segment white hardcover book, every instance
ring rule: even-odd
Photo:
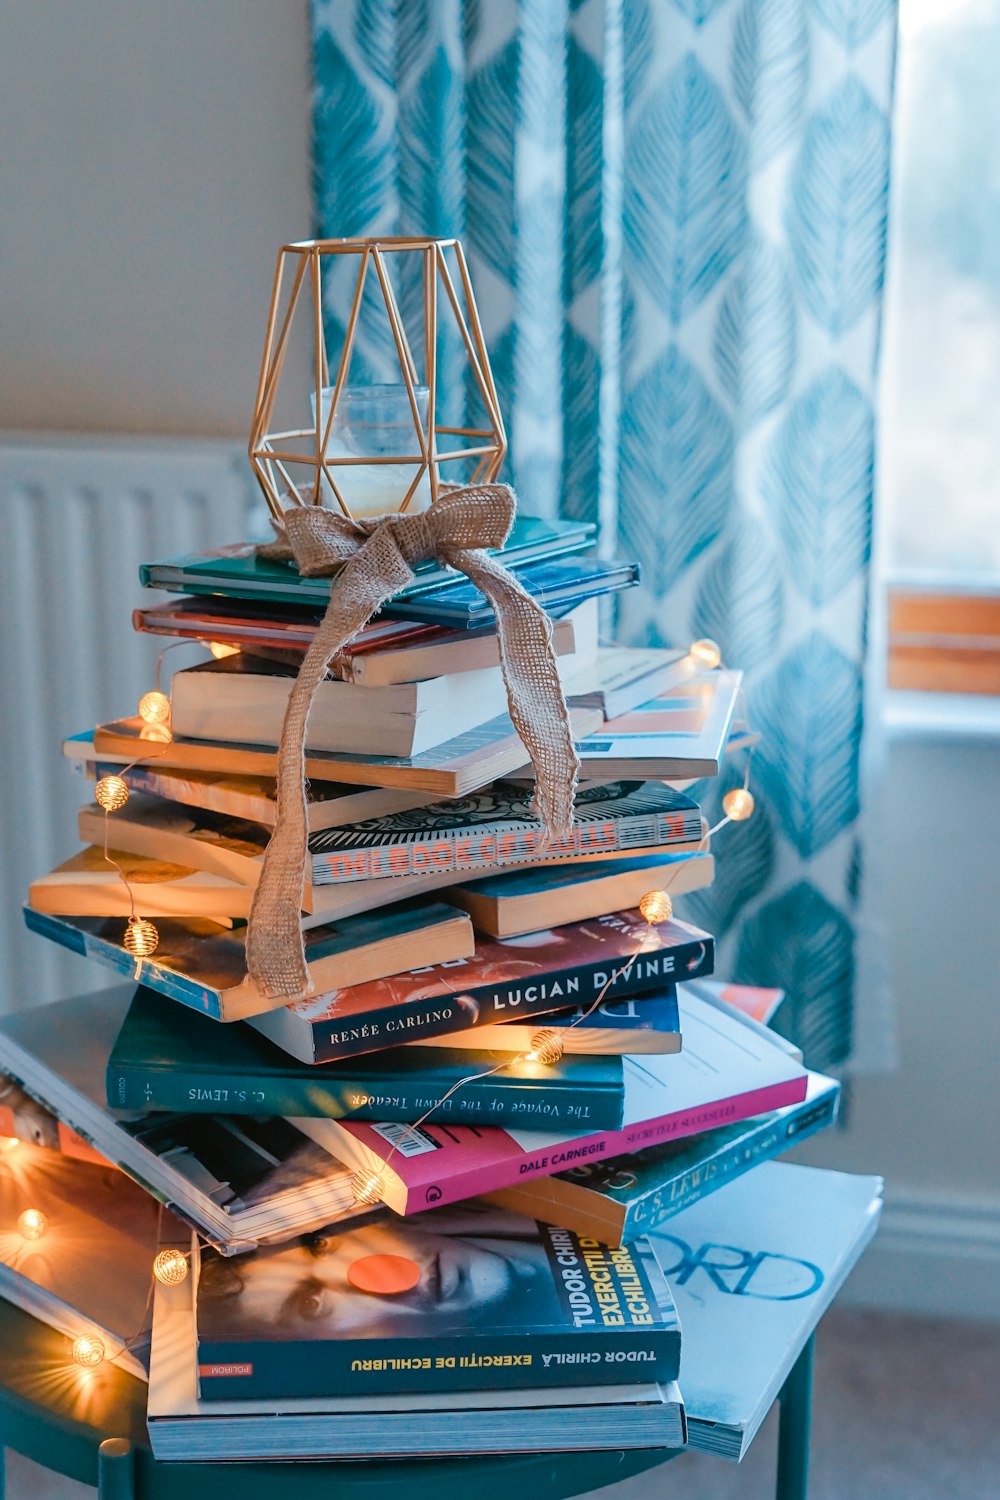
[[[680,1378],[687,1406],[690,1446],[735,1460],[742,1459],[803,1347],[877,1230],[881,1206],[882,1179],[769,1161],[671,1218],[648,1235],[674,1295],[684,1331]]]
[[[611,720],[578,743],[582,778],[612,780],[635,778],[662,779],[672,782],[717,775],[724,755],[742,681],[740,672],[720,670],[702,673]]]
[[[330,678],[319,684],[309,716],[308,745],[315,750],[407,757],[417,755],[496,717],[507,709],[507,695],[499,666],[408,683],[368,688]],[[286,710],[297,672],[293,666],[241,653],[176,672],[171,683],[171,726],[177,736],[231,743],[278,745]]]
[[[601,710],[606,720],[614,719],[680,685],[697,674],[699,667],[689,653],[679,649],[637,648],[615,645],[600,648],[591,664],[573,674],[565,683],[567,701],[578,706],[595,707]]]
[[[446,633],[444,639],[425,645],[417,643],[396,648],[352,654],[350,646],[336,669],[338,676],[360,686],[382,686],[400,682],[414,682],[438,676],[443,672],[463,674],[499,664],[498,639],[495,630],[471,631],[459,629]],[[557,657],[568,659],[566,664],[560,663],[560,671],[574,672],[593,662],[598,649],[599,599],[585,600],[566,615],[553,621],[552,645]]]

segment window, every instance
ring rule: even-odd
[[[882,386],[881,491],[886,513],[885,552],[890,578],[890,686],[934,690],[1000,693],[1000,99],[1000,0],[901,0],[895,143],[895,179]]]

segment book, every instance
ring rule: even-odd
[[[595,779],[662,778],[670,781],[718,775],[743,677],[737,672],[719,670],[700,674],[607,724],[577,743],[582,776]]]
[[[150,859],[113,848],[108,851],[117,868],[107,862],[101,847],[87,847],[29,885],[28,903],[39,912],[62,915],[129,916],[133,907],[130,896],[119,869],[140,894],[143,915],[149,918],[203,916],[222,926],[232,926],[232,918],[247,919],[253,894],[245,885],[212,873],[161,860]]]
[[[276,819],[276,780],[273,776],[231,775],[221,771],[200,771],[161,766],[156,760],[131,764],[124,756],[97,758],[91,731],[63,741],[63,756],[91,782],[113,773],[123,777],[131,791],[273,827]],[[335,782],[310,780],[307,789],[307,819],[310,830],[355,822],[370,817],[427,805],[434,800],[430,794],[377,787],[359,787]]]
[[[769,1024],[786,995],[781,988],[737,984],[727,981],[706,978],[692,981],[692,989],[694,993],[721,1000],[765,1025]]]
[[[379,686],[418,681],[448,673],[462,673],[500,666],[498,639],[493,626],[469,631],[414,621],[379,616],[361,631],[331,662],[330,672],[340,680],[362,686]],[[278,605],[258,606],[242,600],[198,596],[191,598],[173,598],[163,604],[133,611],[132,626],[140,632],[232,646],[250,652],[277,651],[301,658],[310,643],[324,612],[322,608],[303,609]],[[580,664],[591,662],[597,651],[597,601],[589,601],[553,622],[552,645],[556,657],[575,656]]]
[[[679,1001],[684,1049],[674,1056],[625,1057],[624,1127],[614,1132],[545,1132],[496,1127],[442,1126],[431,1120],[418,1128],[389,1124],[372,1125],[350,1121],[300,1119],[297,1124],[347,1165],[379,1176],[385,1202],[399,1214],[410,1214],[437,1203],[442,1206],[554,1173],[586,1161],[615,1157],[661,1141],[698,1134],[710,1128],[797,1103],[806,1096],[807,1074],[795,1049],[775,1034],[732,1009],[690,996]]]
[[[810,1072],[805,1100],[746,1120],[720,1126],[696,1137],[663,1143],[607,1162],[583,1163],[565,1173],[524,1183],[491,1195],[491,1201],[517,1212],[541,1217],[612,1246],[628,1242],[643,1235],[763,1161],[769,1160],[834,1122],[841,1090],[838,1081]]]
[[[259,604],[250,600],[200,595],[188,597],[175,595],[156,605],[132,610],[132,628],[139,633],[199,641],[207,646],[230,645],[239,650],[272,650],[291,655],[304,655],[326,611],[321,605],[301,606],[291,603]],[[416,639],[430,640],[441,634],[440,628],[414,621],[376,617],[361,629],[348,649],[361,655],[383,648],[391,650]]]
[[[340,1220],[354,1220],[360,1216],[350,1184],[351,1172],[287,1119],[194,1115],[133,1116],[109,1110],[106,1101],[105,1072],[107,1060],[132,998],[132,987],[125,985],[27,1009],[0,1019],[0,1069],[141,1186],[225,1253],[238,1253]]]
[[[102,1166],[109,1165],[108,1160],[80,1135],[23,1090],[13,1078],[0,1071],[0,1152],[7,1153],[22,1143],[61,1153],[69,1158]]]
[[[546,1015],[543,1026],[558,1030],[567,1055],[637,1055],[673,1053],[681,1050],[680,1024],[675,985],[665,985],[653,992],[623,999],[605,999],[595,1007],[581,1005],[577,1008]],[[506,1021],[426,1040],[417,1039],[405,1044],[415,1049],[438,1048],[462,1051],[467,1057],[470,1050],[483,1049],[493,1054],[506,1051],[521,1052],[529,1049],[539,1026],[533,1022]]]
[[[161,1205],[130,1178],[106,1164],[98,1166],[55,1155],[41,1148],[22,1144],[15,1155],[6,1158],[0,1177],[0,1295],[72,1340],[85,1335],[102,1341],[107,1359],[144,1381],[147,1375],[149,1346],[148,1300],[152,1265],[160,1238]],[[17,1219],[27,1204],[46,1218],[45,1232],[36,1240],[26,1240],[19,1231]]]
[[[422,1214],[404,1223],[390,1219],[257,1252],[235,1262],[203,1250],[197,1267],[195,1305],[200,1396],[207,1401],[268,1397],[291,1398],[564,1387],[594,1384],[633,1384],[638,1374],[662,1384],[677,1377],[681,1348],[680,1329],[666,1282],[647,1241],[613,1252],[594,1240],[480,1204]]]
[[[558,558],[523,565],[517,569],[517,580],[540,606],[550,613],[561,613],[577,607],[583,602],[636,586],[640,579],[639,563],[607,562],[594,558]],[[415,597],[398,595],[383,607],[386,614],[405,614],[415,619],[466,629],[478,629],[495,622],[492,607],[486,596],[469,580],[463,577],[444,586],[423,591]]]
[[[605,720],[614,719],[678,686],[695,675],[699,669],[690,654],[680,649],[634,648],[616,645],[599,649],[593,662],[574,673],[565,684],[567,701],[577,706],[599,708]]]
[[[654,1250],[671,1285],[684,1329],[681,1376],[687,1404],[690,1447],[734,1460],[742,1459],[806,1342],[876,1232],[881,1209],[882,1179],[770,1162],[688,1209],[650,1235]]]
[[[142,585],[172,592],[218,595],[235,598],[316,606],[324,611],[329,598],[329,578],[301,576],[293,563],[264,559],[257,554],[257,543],[251,542],[225,546],[206,553],[180,556],[141,564],[139,574]],[[527,561],[580,550],[591,545],[596,527],[591,523],[545,519],[518,513],[504,549],[492,555],[501,556],[505,566],[516,568]],[[413,598],[425,591],[458,581],[462,578],[431,559],[414,566],[415,581],[399,592],[397,600]]]
[[[686,1434],[683,1405],[676,1384],[662,1386],[638,1378],[634,1384],[445,1393],[206,1402],[198,1393],[193,1277],[174,1287],[155,1286],[148,1408],[148,1432],[154,1456],[161,1461],[205,1461],[391,1457],[505,1453],[534,1454],[544,1451],[619,1450],[683,1446]],[[187,1253],[188,1241],[177,1246]]]
[[[659,782],[623,781],[580,789],[577,796],[571,837],[548,845],[532,805],[532,793],[523,786],[500,780],[491,787],[458,802],[444,802],[409,812],[389,814],[343,827],[318,831],[309,837],[313,881],[317,884],[424,872],[429,869],[492,870],[499,866],[561,856],[601,855],[650,846],[689,845],[702,839],[703,824],[697,803]]]
[[[171,862],[200,869],[252,888],[259,879],[271,831],[259,824],[173,803],[159,798],[134,793],[125,808],[114,813],[112,826],[115,843],[132,856],[142,856],[154,865]],[[418,847],[401,860],[403,874],[381,867],[378,874],[330,883],[330,855],[315,853],[307,864],[302,898],[305,929],[461,882],[467,871],[455,862],[455,853],[463,851],[460,844],[447,860],[423,858]],[[81,807],[76,821],[79,838],[102,849],[106,815],[96,803]],[[557,844],[533,859],[535,866],[574,868],[580,858]],[[699,847],[701,822],[696,839],[671,845],[671,852],[682,853]],[[604,861],[626,858],[628,850],[605,856]],[[574,838],[564,842],[569,850],[580,840]]]
[[[305,1063],[323,1063],[419,1038],[446,1035],[506,1020],[532,1020],[572,1005],[594,1003],[603,990],[615,999],[656,989],[680,976],[711,973],[715,944],[707,933],[674,920],[650,930],[635,910],[507,941],[479,937],[468,961],[445,962],[297,1002],[252,1019],[255,1027],[290,1055]]]
[[[518,869],[451,886],[444,899],[466,911],[479,931],[498,938],[514,937],[545,927],[559,926],[636,906],[647,891],[667,886],[673,897],[710,885],[714,877],[714,859],[709,853],[650,852],[608,860],[595,857],[565,866]]]
[[[123,819],[116,830],[122,841],[149,852],[145,855],[117,850],[110,851],[141,890],[145,916],[206,917],[218,926],[231,926],[250,915],[255,881],[259,876],[266,836],[258,826],[250,829],[252,839],[210,835],[199,815],[189,820],[165,802],[148,821]],[[30,886],[28,904],[38,911],[59,915],[129,915],[131,908],[118,876],[105,864],[101,845],[92,846]],[[423,874],[305,888],[304,898],[310,909],[300,915],[303,930],[437,892],[462,879],[461,871],[430,871]],[[78,814],[78,824],[92,840],[101,834],[103,813],[91,806]],[[189,871],[161,857],[168,848],[192,865]],[[86,885],[78,875],[80,862],[98,874]],[[226,876],[215,873],[220,867],[229,868]],[[179,875],[175,882],[167,878],[172,870]],[[133,813],[143,805],[136,796]],[[228,828],[239,820],[223,819]]]
[[[305,759],[306,778],[429,792],[436,798],[460,797],[529,764],[529,756],[506,713],[413,758],[308,750]],[[129,763],[140,759],[181,770],[220,771],[230,774],[276,776],[278,758],[274,748],[258,745],[235,745],[204,739],[165,738],[137,717],[97,726],[93,742],[98,759],[123,755]],[[570,709],[570,723],[577,737],[597,727],[602,719],[598,710]]]
[[[506,710],[507,696],[500,666],[384,687],[361,687],[329,677],[319,684],[310,710],[307,741],[310,749],[405,757],[421,754],[498,716]],[[278,745],[287,706],[298,668],[242,652],[175,671],[171,683],[171,728],[181,737],[222,742]]]
[[[180,1008],[145,988],[138,988],[107,1062],[106,1078],[108,1108],[142,1112],[215,1113],[262,1116],[328,1116],[372,1120],[414,1121],[444,1098],[434,1117],[451,1123],[535,1124],[618,1128],[622,1119],[624,1087],[621,1059],[615,1056],[570,1056],[551,1067],[519,1061],[498,1072],[498,1059],[485,1052],[464,1053],[397,1047],[320,1068],[296,1062],[244,1023],[221,1028],[211,1019]],[[464,1086],[446,1098],[461,1080]]]
[[[123,946],[124,927],[120,919],[55,916],[24,908],[27,928],[65,947],[140,979],[151,988],[220,1021],[242,1020],[283,1003],[263,994],[245,968],[246,927],[228,930],[203,919],[165,919],[158,923],[159,943],[153,956],[137,961]],[[427,963],[455,961],[469,956],[475,948],[471,926],[465,914],[443,905],[416,902],[358,915],[305,932],[306,957],[314,984],[325,1005],[336,984],[356,985],[391,974],[420,953]]]

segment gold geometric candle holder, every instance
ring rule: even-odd
[[[399,237],[317,240],[288,244],[279,251],[249,446],[250,462],[273,516],[279,521],[287,504],[329,504],[353,518],[425,508],[437,498],[441,483],[485,484],[496,480],[506,452],[506,436],[465,256],[458,239]],[[305,331],[309,349],[312,421],[278,421],[279,397],[290,350]],[[350,378],[361,327],[372,317],[388,323],[389,383],[356,385]],[[442,344],[447,333],[451,354],[450,367],[472,377],[461,382],[475,412],[466,425],[442,424]],[[348,272],[339,350],[328,350],[324,315],[337,289],[344,293],[344,271]],[[418,289],[422,295],[407,298],[408,319],[401,312],[400,284]]]

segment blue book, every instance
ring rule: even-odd
[[[836,1080],[810,1072],[805,1100],[760,1115],[717,1127],[696,1136],[666,1142],[606,1161],[594,1160],[552,1177],[533,1180],[495,1194],[493,1200],[518,1212],[529,1213],[614,1245],[625,1244],[652,1230],[762,1162],[767,1161],[834,1122],[841,1088]]]
[[[648,1236],[671,1287],[685,1331],[680,1377],[687,1409],[690,1447],[735,1460],[742,1459],[806,1342],[876,1232],[881,1209],[882,1179],[768,1162],[722,1191],[691,1207]]]
[[[624,998],[608,997],[595,1008],[590,1004],[544,1016],[543,1025],[560,1031],[566,1052],[575,1056],[588,1054],[633,1056],[676,1053],[681,1050],[680,1020],[676,984],[666,984],[655,992]],[[526,1020],[490,1024],[471,1031],[457,1032],[428,1041],[414,1040],[407,1045],[416,1048],[462,1049],[468,1057],[468,1049],[484,1049],[492,1053],[527,1050],[539,1027],[537,1023]]]
[[[640,579],[639,563],[607,562],[594,558],[559,558],[528,564],[516,570],[518,581],[548,612],[562,614],[587,600],[636,586]],[[479,629],[494,622],[494,615],[488,599],[468,579],[420,592],[416,597],[402,593],[383,608],[385,614],[458,628]]]
[[[487,1052],[454,1053],[438,1049],[398,1047],[342,1062],[317,1066],[297,1062],[245,1024],[223,1026],[139,987],[108,1059],[106,1078],[108,1107],[130,1111],[331,1118],[414,1123],[462,1079],[470,1079],[433,1114],[437,1123],[519,1126],[532,1129],[589,1127],[614,1130],[623,1123],[624,1079],[620,1056],[570,1056],[549,1067],[509,1059],[510,1067],[496,1073],[498,1059]]]
[[[143,585],[172,592],[207,594],[325,608],[330,592],[330,578],[304,578],[293,564],[258,557],[255,543],[240,543],[201,554],[183,555],[140,565],[140,580]],[[518,514],[503,552],[498,554],[509,568],[537,559],[577,551],[591,545],[596,527],[591,523],[547,519]],[[416,565],[414,582],[402,591],[400,597],[411,598],[430,588],[435,589],[461,578],[432,560]],[[406,617],[416,618],[408,609]]]

